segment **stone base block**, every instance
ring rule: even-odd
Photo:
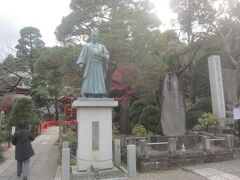
[[[125,173],[114,166],[113,167],[112,169],[102,170],[98,170],[96,169],[92,171],[79,172],[76,165],[71,167],[72,175],[72,179],[75,180],[98,179],[106,179],[117,178],[124,179],[124,176],[127,180],[127,175]]]

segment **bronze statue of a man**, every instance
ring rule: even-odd
[[[88,43],[83,46],[81,52],[77,61],[77,63],[84,71],[82,88],[81,89],[81,93],[83,97],[103,97],[107,94],[105,84],[105,79],[107,68],[108,68],[109,54],[107,50],[104,45],[100,44],[98,41],[98,32],[94,30],[91,34],[91,42]]]

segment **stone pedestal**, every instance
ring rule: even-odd
[[[112,107],[116,107],[119,103],[109,98],[80,98],[73,102],[73,106],[78,108],[77,109],[78,133],[78,138],[77,161],[77,171],[87,171],[92,168],[101,169],[109,169],[113,167],[112,156]]]

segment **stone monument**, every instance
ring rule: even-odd
[[[213,114],[214,114],[220,118],[220,124],[223,128],[225,126],[226,114],[225,101],[223,87],[222,73],[220,60],[220,56],[213,55],[208,58],[209,74],[210,81],[211,93],[212,104]]]
[[[106,98],[105,75],[106,75],[108,60],[109,62],[109,54],[106,48],[102,44],[98,43],[98,33],[94,30],[91,35],[91,42],[83,46],[79,57],[77,63],[84,70],[83,81],[81,91],[82,97],[73,102],[73,106],[77,107],[78,135],[77,160],[77,171],[89,171],[92,169],[110,169],[113,167],[112,156],[112,107],[118,106],[118,102],[110,98]]]
[[[163,78],[162,82],[161,105],[161,122],[163,133],[164,135],[169,136],[178,136],[185,135],[186,133],[185,111],[183,92],[182,86],[176,73],[171,72],[167,72]]]

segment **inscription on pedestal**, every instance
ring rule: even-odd
[[[95,121],[93,122],[92,123],[92,150],[99,150],[99,122]]]

